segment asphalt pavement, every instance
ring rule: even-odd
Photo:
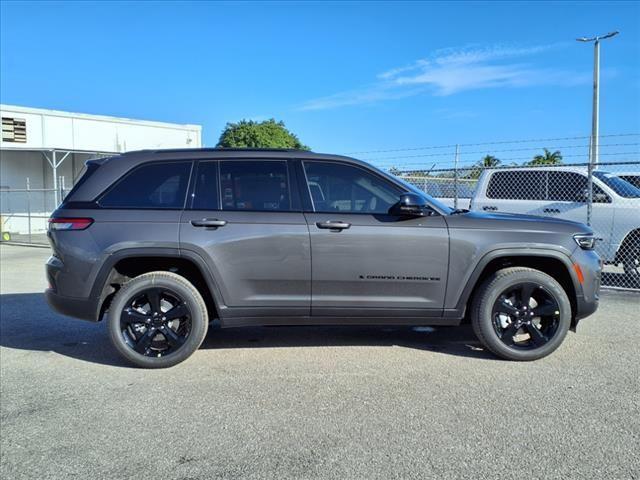
[[[199,479],[272,478],[337,479],[442,478],[640,479],[640,293],[603,292],[600,310],[581,324],[552,356],[532,363],[502,362],[480,348],[469,327],[428,329],[351,327],[337,328],[258,328],[211,330],[201,349],[185,362],[171,369],[150,371],[133,368],[122,362],[108,341],[105,325],[70,319],[49,311],[41,293],[46,285],[42,266],[49,253],[47,249],[2,245],[0,251],[0,477],[4,479],[128,478]]]

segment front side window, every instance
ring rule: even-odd
[[[287,165],[286,161],[268,161],[222,161],[220,165],[220,179],[222,202],[223,210],[270,211],[289,211],[291,207],[290,191]]]
[[[558,171],[550,171],[548,174],[548,200],[557,201],[561,201],[576,202],[585,201],[587,185],[587,177],[578,173]]]
[[[360,168],[337,163],[325,162],[303,162],[308,186],[315,212],[334,212],[357,213],[384,214],[388,213],[391,207],[398,202],[399,197],[402,192],[398,188]]]
[[[491,175],[487,191],[487,197],[494,199],[533,200],[543,200],[544,198],[546,171],[531,171],[523,170],[521,171],[514,171],[496,172]]]
[[[586,176],[575,172],[553,171],[548,171],[548,193],[547,198],[552,201],[585,202],[587,198],[588,180]],[[605,195],[604,191],[593,183],[593,191],[594,195]]]
[[[116,183],[99,201],[100,206],[111,208],[163,209],[183,209],[191,168],[191,162],[163,162],[144,165],[133,170]]]

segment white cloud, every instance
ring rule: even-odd
[[[369,104],[414,96],[426,92],[440,96],[452,95],[459,92],[480,89],[504,87],[520,87],[546,85],[569,86],[589,82],[589,74],[578,74],[574,72],[534,66],[528,63],[515,62],[514,59],[536,55],[554,49],[563,47],[564,43],[526,47],[517,47],[500,45],[488,46],[470,46],[462,48],[438,50],[429,57],[417,61],[409,65],[388,70],[377,75],[377,81],[361,88],[311,100],[300,106],[301,110],[318,110],[335,108],[344,106]]]

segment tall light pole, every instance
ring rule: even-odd
[[[584,37],[578,38],[577,41],[584,42],[594,42],[594,78],[593,83],[594,87],[593,94],[592,121],[592,129],[590,145],[588,175],[588,194],[587,217],[587,222],[590,226],[591,221],[592,199],[592,172],[594,168],[599,162],[599,81],[600,59],[600,41],[606,39],[611,38],[619,33],[618,30],[605,35],[588,38]]]

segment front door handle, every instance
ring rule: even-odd
[[[325,229],[338,230],[348,229],[351,225],[350,223],[338,221],[326,221],[322,222],[316,222],[316,226],[321,229]]]
[[[554,208],[545,208],[542,210],[546,213],[560,213],[560,209]]]
[[[496,211],[499,209],[495,206],[482,206],[483,210],[488,211]]]
[[[191,220],[191,224],[195,227],[216,228],[225,226],[228,223],[224,220],[210,219],[205,218],[200,220]]]

